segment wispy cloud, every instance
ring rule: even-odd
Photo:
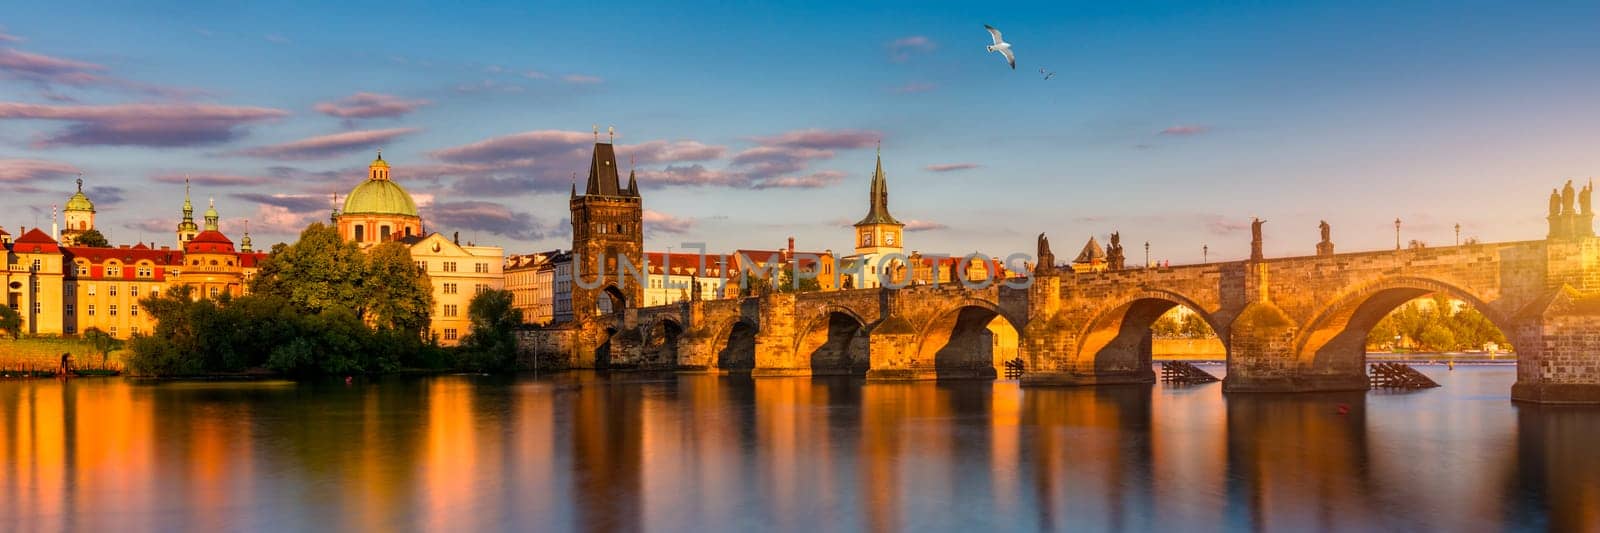
[[[432,225],[442,230],[456,230],[479,231],[513,239],[532,240],[543,238],[551,233],[555,228],[546,226],[538,222],[531,214],[517,211],[499,203],[484,201],[459,201],[455,202],[436,202],[424,209],[426,218],[432,221]]]
[[[915,35],[900,38],[890,42],[887,46],[890,60],[896,62],[906,62],[915,54],[928,53],[938,48],[935,42],[926,36]]]
[[[316,111],[330,116],[347,119],[397,118],[412,112],[419,108],[430,104],[430,101],[423,99],[408,99],[393,95],[377,93],[360,92],[337,101],[317,103],[314,107]]]
[[[0,42],[11,43],[21,42],[25,40],[24,38],[11,34],[7,33],[6,29],[0,26]]]
[[[186,179],[197,185],[220,187],[247,186],[262,185],[279,181],[271,177],[263,176],[250,176],[214,173],[202,173],[190,175],[170,173],[151,176],[151,181],[166,184],[184,184]]]
[[[948,229],[948,225],[941,223],[931,221],[919,220],[908,220],[905,224],[905,231],[912,232],[919,232]]]
[[[638,175],[641,183],[652,186],[715,186],[744,187],[748,185],[748,178],[742,174],[721,170],[710,169],[700,164],[690,165],[670,165],[665,168],[639,171]]]
[[[90,197],[93,202],[99,206],[103,207],[117,204],[122,202],[125,198],[126,191],[123,187],[109,186],[93,186],[84,191],[86,195]]]
[[[238,199],[259,204],[279,207],[295,213],[327,212],[331,209],[330,198],[317,195],[292,194],[233,193],[233,197]]]
[[[79,172],[78,168],[72,165],[60,162],[34,159],[0,159],[0,183],[23,183],[68,177]]]
[[[821,188],[841,182],[845,176],[843,172],[835,170],[824,170],[804,175],[789,175],[764,179],[755,183],[753,189],[789,188],[810,189],[815,188]]]
[[[36,140],[34,147],[48,147],[71,145],[189,146],[222,143],[242,136],[243,125],[288,116],[287,112],[270,108],[196,104],[132,104],[67,106],[0,102],[0,120],[15,119],[53,120],[71,122],[65,131]]]
[[[647,231],[658,233],[681,234],[689,232],[693,228],[695,219],[679,217],[651,210],[644,210],[642,214],[642,220]]]
[[[277,44],[287,44],[291,42],[289,38],[279,33],[268,33],[263,36],[264,40],[270,43]]]
[[[238,155],[283,160],[306,160],[331,158],[354,150],[375,148],[403,136],[418,132],[420,128],[391,128],[389,129],[354,131],[318,136],[286,143],[241,150],[231,153]]]
[[[55,101],[72,101],[71,97],[60,93],[57,89],[61,87],[113,89],[172,99],[184,99],[204,94],[203,91],[153,85],[115,77],[104,74],[108,69],[103,65],[7,48],[0,48],[0,79],[11,79],[30,82],[39,87],[45,97]],[[16,41],[0,39],[0,43]]]
[[[931,164],[924,167],[925,170],[933,172],[948,172],[966,170],[978,168],[980,165],[973,163],[946,163],[942,164]]]
[[[1197,135],[1208,132],[1210,128],[1209,126],[1196,124],[1188,124],[1186,125],[1174,125],[1159,131],[1157,135],[1184,136],[1188,136]]]
[[[562,77],[562,81],[571,84],[598,84],[603,82],[603,79],[595,76],[580,74],[569,74]]]
[[[673,141],[655,140],[638,144],[617,146],[618,157],[634,157],[637,162],[646,164],[703,161],[718,159],[726,154],[727,148],[723,146],[709,145],[694,140],[681,140]]]

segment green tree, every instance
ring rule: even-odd
[[[298,242],[282,247],[274,247],[272,252],[261,265],[252,283],[252,294],[279,296],[309,314],[318,314],[326,310],[338,307],[351,309],[360,317],[368,301],[362,285],[367,276],[367,261],[356,244],[341,239],[336,228],[320,223],[313,223],[302,231]]]
[[[17,340],[22,332],[22,317],[18,312],[7,305],[0,305],[0,330],[4,331],[11,336],[13,340]]]
[[[392,241],[377,245],[368,251],[366,270],[361,288],[365,294],[363,307],[367,318],[380,327],[390,328],[419,335],[427,328],[433,303],[431,282],[427,275],[416,267],[409,250],[404,244]]]
[[[1456,344],[1455,337],[1451,330],[1441,322],[1435,322],[1428,325],[1417,339],[1424,349],[1436,351],[1446,351],[1454,348]]]
[[[794,265],[791,263],[783,266],[779,272],[779,282],[778,291],[787,293],[816,291],[821,290],[820,281],[814,277],[800,277],[797,284],[795,273]]]
[[[109,352],[119,347],[119,341],[107,333],[96,327],[90,327],[83,331],[82,338],[91,345],[94,350],[101,355],[103,369],[108,363]]]
[[[1180,324],[1174,313],[1170,311],[1161,315],[1151,326],[1151,331],[1154,336],[1158,338],[1174,338],[1179,336],[1181,328]]]
[[[112,247],[109,242],[98,229],[90,229],[78,235],[74,242],[78,246],[98,248],[108,248]]]
[[[477,294],[469,304],[468,314],[471,321],[471,331],[462,343],[462,348],[467,356],[466,365],[481,371],[507,371],[515,369],[517,350],[516,328],[522,323],[522,312],[512,306],[513,297],[511,292],[503,290],[490,290]]]

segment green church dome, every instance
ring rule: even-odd
[[[91,213],[95,211],[93,204],[82,191],[82,181],[81,178],[77,181],[78,188],[76,192],[66,203],[64,207],[64,211],[86,211]]]
[[[342,214],[365,214],[398,215],[418,217],[418,212],[411,196],[398,183],[385,179],[369,179],[352,190],[345,199]]]

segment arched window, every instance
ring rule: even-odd
[[[360,224],[356,224],[354,227],[354,242],[364,242],[364,226]]]
[[[380,225],[380,237],[382,241],[389,241],[391,234],[391,230],[390,226],[386,225]]]

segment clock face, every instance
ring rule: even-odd
[[[872,241],[872,237],[871,232],[864,232],[861,237],[861,243],[863,246],[867,246],[871,245]]]
[[[888,245],[894,245],[895,241],[895,236],[892,232],[885,235],[885,240]]]

